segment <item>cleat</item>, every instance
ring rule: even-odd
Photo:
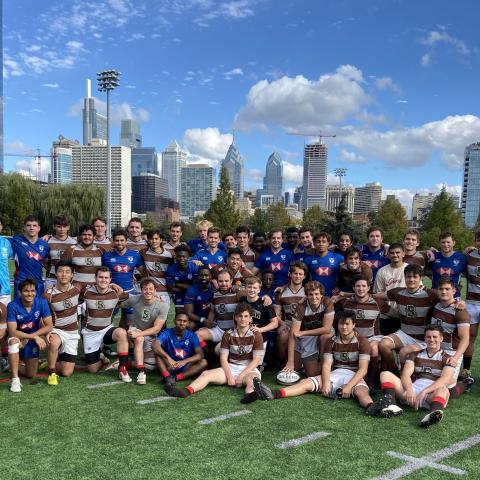
[[[132,382],[132,380],[127,371],[126,368],[121,368],[117,371],[119,372],[119,377],[123,382],[128,383]]]
[[[419,426],[424,427],[422,428],[427,428],[432,425],[439,423],[442,419],[444,414],[442,410],[436,410],[434,411],[429,413],[420,421]]]
[[[174,386],[172,384],[166,383],[164,387],[164,390],[169,396],[181,398],[185,398],[189,395],[187,391],[185,389],[181,389]]]
[[[403,414],[403,409],[397,405],[396,404],[392,404],[381,410],[381,415],[387,418],[393,417],[395,416],[399,416]]]
[[[164,377],[164,384],[167,385],[167,384],[172,386],[176,384],[176,379],[175,375],[169,375],[168,377]]]
[[[463,382],[465,386],[465,393],[470,392],[472,386],[475,381],[473,377],[469,376],[470,377],[466,377],[462,380],[462,384]]]
[[[139,385],[145,385],[146,383],[146,373],[144,372],[139,372],[136,379],[136,383]]]
[[[3,372],[6,372],[10,370],[10,366],[8,360],[8,358],[1,358],[0,361],[0,367]]]
[[[52,373],[48,375],[47,384],[50,386],[58,386],[58,376],[56,373]]]
[[[274,399],[274,396],[272,390],[266,385],[257,377],[253,378],[253,383],[254,389],[259,399],[269,401]]]
[[[10,391],[16,393],[20,393],[22,389],[22,385],[19,378],[17,377],[15,377],[11,379]]]
[[[365,412],[367,416],[375,416],[380,414],[386,408],[393,404],[393,397],[389,394],[383,394],[377,401],[373,403],[367,408]]]
[[[471,370],[469,369],[463,368],[460,373],[459,376],[460,379],[473,378],[472,375]]]

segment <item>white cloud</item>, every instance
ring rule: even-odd
[[[37,178],[39,173],[39,179],[42,181],[47,181],[49,172],[51,171],[51,163],[49,159],[45,158],[38,158],[40,159],[24,160],[17,160],[15,163],[14,170],[27,176],[31,176]],[[41,168],[38,170],[39,166]]]
[[[420,62],[421,66],[426,67],[428,67],[431,63],[432,58],[432,54],[430,53],[425,53],[421,58]]]
[[[258,169],[247,169],[246,173],[246,177],[250,182],[254,182],[259,183],[263,182],[264,172]]]
[[[20,140],[13,140],[15,141],[7,142],[5,145],[5,152],[10,153],[18,154],[35,155],[36,153],[35,149],[34,149],[30,147]]]
[[[408,100],[401,99],[397,99],[395,103],[400,104],[407,104],[409,103]]]
[[[383,90],[389,89],[390,90],[397,94],[401,94],[402,92],[401,88],[396,84],[394,82],[391,77],[381,77],[375,79],[375,84],[378,89]]]
[[[439,43],[443,43],[452,46],[459,54],[463,55],[467,55],[471,52],[463,41],[457,38],[453,37],[446,33],[446,32],[443,28],[442,31],[430,31],[427,37],[420,39],[420,43],[431,47]]]
[[[57,83],[46,83],[41,85],[43,86],[43,87],[55,89],[59,88],[60,85]]]
[[[254,14],[254,6],[259,0],[233,0],[221,2],[216,2],[208,0],[200,0],[197,2],[191,2],[191,4],[201,6],[205,11],[194,20],[199,26],[207,27],[211,21],[219,18],[229,20],[238,20],[253,16]]]
[[[240,68],[238,67],[224,73],[224,76],[226,80],[231,80],[233,77],[238,76],[243,76],[244,74],[243,70]]]
[[[20,63],[15,60],[7,54],[4,54],[3,75],[6,79],[10,76],[20,76],[24,74],[25,73]]]
[[[345,149],[341,149],[340,154],[340,159],[346,163],[351,163],[362,164],[367,163],[367,159],[363,156],[356,153],[352,151],[349,151]]]
[[[286,183],[291,183],[297,185],[301,185],[303,182],[303,165],[293,164],[283,160],[283,171],[284,179]]]
[[[71,40],[66,43],[66,47],[70,50],[75,51],[84,50],[84,46],[83,42]]]
[[[365,104],[370,103],[371,99],[360,84],[364,83],[362,72],[354,66],[344,65],[338,68],[336,72],[324,75],[314,82],[300,75],[293,78],[285,76],[277,80],[269,81],[263,80],[254,85],[247,94],[246,103],[237,114],[235,118],[236,129],[247,130],[254,128],[266,130],[271,125],[279,126],[286,130],[294,132],[310,131],[314,132],[330,124],[344,121],[358,113]]]
[[[227,133],[223,134],[215,127],[209,127],[204,129],[198,128],[189,129],[184,132],[182,143],[189,152],[193,162],[206,162],[212,166],[217,167],[218,163],[224,159],[233,138],[231,134]]]
[[[131,42],[144,39],[146,37],[141,33],[133,33],[130,37],[125,40],[127,42]]]

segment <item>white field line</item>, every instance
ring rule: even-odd
[[[159,396],[161,397],[156,397],[154,398],[136,401],[135,403],[141,405],[149,404],[159,402],[176,399],[174,398],[176,397],[164,396]]]
[[[277,448],[284,449],[293,448],[307,443],[328,436],[332,434],[328,432],[315,432],[308,435],[299,438],[286,441],[275,445]]]
[[[118,380],[119,381],[114,381],[103,383],[88,385],[87,384],[87,388],[91,389],[102,388],[110,386],[117,385],[125,383],[124,381]]]
[[[423,468],[431,468],[444,471],[458,475],[466,475],[465,471],[436,463],[459,452],[470,448],[476,445],[480,444],[480,435],[476,435],[450,445],[444,448],[427,455],[418,458],[391,451],[386,453],[390,456],[404,460],[408,462],[407,464],[392,470],[383,475],[374,478],[373,480],[392,480],[399,479]]]
[[[239,411],[238,411],[223,415],[215,417],[199,420],[198,423],[204,425],[210,424],[230,419],[231,418],[237,417],[253,413],[249,410],[241,410]]]

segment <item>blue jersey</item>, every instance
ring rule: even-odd
[[[275,254],[269,247],[260,256],[255,263],[255,267],[262,271],[270,268],[274,276],[273,288],[284,285],[288,283],[289,266],[294,254],[290,250],[282,249]]]
[[[185,295],[184,301],[184,305],[191,304],[194,306],[194,314],[200,317],[207,317],[210,310],[211,302],[213,295],[213,289],[210,283],[206,291],[202,289],[198,283],[188,289]]]
[[[106,266],[110,269],[112,276],[112,282],[120,286],[125,291],[131,291],[133,288],[133,283],[135,268],[138,267],[143,266],[143,260],[138,251],[127,249],[125,253],[121,256],[116,250],[105,252],[102,256],[102,265]]]
[[[438,250],[435,254],[435,260],[431,263],[432,273],[432,288],[437,288],[439,279],[446,276],[450,277],[453,281],[456,289],[455,293],[455,297],[460,297],[460,291],[458,287],[460,274],[466,271],[467,265],[467,258],[463,253],[455,252],[450,256],[446,257]]]
[[[37,331],[40,326],[40,322],[42,318],[50,317],[51,315],[50,309],[47,301],[39,296],[36,296],[33,303],[30,311],[27,311],[20,298],[18,298],[9,303],[7,307],[7,322],[16,322],[17,326],[17,330],[21,331],[22,333],[31,334]]]
[[[9,269],[8,262],[9,258],[13,258],[13,251],[9,240],[4,237],[0,237],[0,295],[10,295],[10,290]]]
[[[336,253],[328,252],[325,256],[321,256],[316,253],[305,258],[304,263],[308,266],[310,277],[313,280],[319,281],[325,288],[325,295],[330,297],[334,288],[336,287],[337,274],[344,259],[344,257]]]
[[[361,250],[362,254],[361,260],[372,269],[373,278],[372,279],[372,283],[374,283],[376,275],[379,269],[388,264],[389,262],[385,255],[385,250],[383,246],[375,252],[372,252],[367,244],[357,245],[357,247]]]
[[[193,285],[193,284],[196,279],[199,267],[191,262],[188,262],[185,271],[180,270],[176,263],[170,265],[167,270],[166,275],[166,281],[167,287],[175,286],[176,283],[181,283]],[[176,306],[183,306],[186,290],[181,290],[183,291],[173,293],[173,298]]]
[[[39,238],[35,243],[31,243],[24,235],[15,235],[11,240],[11,244],[14,255],[16,269],[15,274],[15,281],[16,285],[23,280],[27,278],[34,278],[37,282],[37,294],[43,293],[43,281],[42,277],[44,261],[49,255],[50,249],[48,243]]]
[[[199,238],[195,238],[193,239],[188,241],[187,243],[191,250],[192,254],[193,255],[199,251],[199,250],[208,249],[209,245],[205,242],[203,241]],[[220,243],[216,246],[220,250],[226,251],[226,247],[223,242],[218,242]]]
[[[202,262],[206,266],[210,269],[214,268],[215,266],[222,265],[226,262],[227,255],[225,251],[219,249],[213,254],[207,249],[202,249],[197,252],[192,258],[191,260],[198,260]]]
[[[181,339],[178,339],[174,328],[168,328],[160,333],[157,337],[163,350],[174,360],[180,361],[193,356],[195,353],[195,349],[200,347],[200,343],[196,334],[189,330],[185,331]]]

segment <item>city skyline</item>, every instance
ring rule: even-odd
[[[475,33],[475,15],[480,9],[474,1],[467,1],[461,10],[450,2],[369,2],[366,10],[359,1],[334,2],[284,1],[280,9],[270,0],[162,2],[161,6],[126,0],[102,0],[84,9],[78,0],[70,2],[29,0],[4,4],[5,94],[4,118],[6,151],[13,153],[39,150],[47,154],[58,135],[81,140],[82,111],[85,80],[104,68],[115,67],[122,71],[121,85],[112,95],[112,139],[119,139],[121,119],[133,119],[140,123],[144,144],[163,151],[174,137],[191,155],[191,160],[218,168],[232,140],[233,131],[245,164],[245,190],[262,187],[266,158],[277,150],[284,161],[285,188],[291,192],[302,183],[303,139],[286,133],[334,133],[337,137],[326,139],[329,151],[328,180],[334,183],[333,170],[337,167],[348,167],[345,184],[358,186],[377,181],[382,183],[384,194],[396,194],[408,209],[414,193],[437,192],[442,184],[447,184],[451,193],[461,194],[464,147],[480,140],[479,95],[475,80],[478,76],[480,51]],[[31,160],[5,156],[5,171],[35,169]],[[91,84],[97,110],[104,114],[105,98]],[[322,28],[315,20],[322,15]]]

